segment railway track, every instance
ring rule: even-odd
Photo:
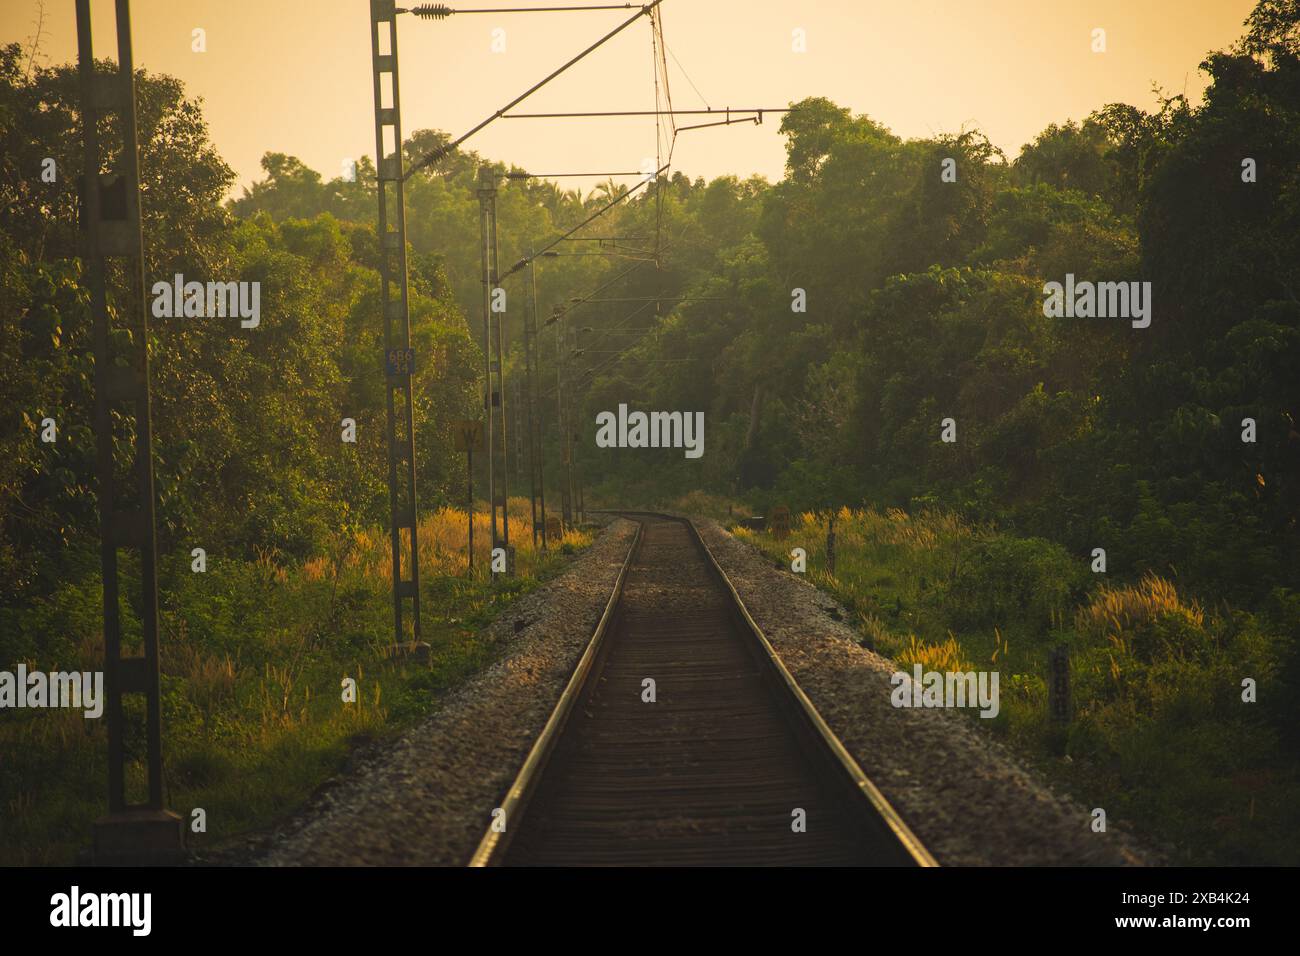
[[[623,513],[641,524],[602,618],[557,705],[503,802],[505,829],[489,828],[470,865],[936,865],[934,860],[840,744],[786,670],[690,521],[663,515]],[[655,701],[647,702],[647,678],[653,680]]]

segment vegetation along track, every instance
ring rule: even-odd
[[[936,865],[932,858],[840,744],[785,669],[689,520],[662,515],[625,513],[641,525],[593,638],[503,803],[505,829],[489,828],[470,865]],[[646,678],[654,679],[655,701],[646,701]]]

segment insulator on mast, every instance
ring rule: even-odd
[[[445,4],[422,4],[408,10],[418,18],[429,19],[445,19],[456,12]]]

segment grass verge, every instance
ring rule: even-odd
[[[509,604],[555,574],[573,553],[591,543],[587,533],[572,531],[548,552],[533,551],[530,534],[517,535],[517,575],[494,584],[488,573],[488,515],[475,515],[475,573],[467,574],[465,512],[445,508],[420,520],[422,639],[431,646],[426,660],[388,655],[393,639],[390,539],[377,529],[339,538],[325,555],[294,564],[267,553],[250,562],[209,555],[205,573],[194,573],[189,555],[170,555],[160,573],[162,696],[166,789],[169,806],[185,818],[190,846],[214,846],[287,815],[339,768],[356,745],[394,735],[437,707],[439,697],[497,659],[501,652],[484,628]],[[67,709],[4,710],[0,725],[0,866],[69,864],[88,845],[91,822],[105,811],[107,782],[106,723]],[[46,671],[102,670],[101,584],[97,564],[33,607],[0,610],[1,667]],[[138,800],[144,788],[143,735],[127,733],[129,796]],[[124,645],[139,646],[137,610],[123,602]],[[528,499],[510,499],[512,528],[528,528]],[[189,829],[198,807],[206,816],[206,833]],[[345,677],[356,681],[356,701],[343,702]],[[128,726],[140,715],[128,711]]]
[[[1177,863],[1294,865],[1300,861],[1300,777],[1294,741],[1294,698],[1284,672],[1300,618],[1300,596],[1277,592],[1268,606],[1252,614],[1225,606],[1207,609],[1164,577],[1119,582],[1091,572],[1088,561],[1045,539],[1020,538],[943,513],[842,509],[836,516],[835,575],[826,568],[826,515],[796,515],[790,537],[778,542],[769,532],[731,529],[770,558],[789,567],[791,548],[805,548],[809,579],[849,609],[864,643],[910,670],[915,662],[936,671],[996,670],[1000,673],[1001,713],[979,722],[1031,758],[1078,800],[1168,847]],[[1074,715],[1066,727],[1052,721],[1047,712],[1047,658],[1051,647],[1064,644],[1070,651]],[[1243,701],[1243,680],[1254,680],[1258,704]]]

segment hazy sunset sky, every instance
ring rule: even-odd
[[[1199,99],[1205,80],[1197,68],[1207,51],[1226,47],[1238,38],[1253,0],[1026,0],[863,2],[844,0],[664,0],[662,12],[674,106],[703,107],[686,74],[712,107],[777,107],[818,94],[882,122],[901,136],[917,137],[978,127],[1011,156],[1049,123],[1081,118],[1110,101],[1153,107],[1152,84]],[[266,150],[294,154],[328,178],[339,175],[344,158],[373,154],[373,109],[367,0],[137,0],[132,4],[136,65],[182,78],[190,94],[202,97],[212,137],[244,186],[261,177],[259,160]],[[398,17],[403,131],[437,127],[457,137],[626,18],[630,10],[579,13],[462,15],[440,22]],[[537,171],[636,169],[656,151],[652,118],[497,121],[465,144],[483,154]],[[522,111],[649,109],[653,104],[650,26],[642,20],[518,107]],[[760,126],[742,125],[681,133],[673,166],[693,177],[758,173],[778,180],[785,160],[778,115]],[[73,0],[47,0],[42,50],[53,64],[76,59]],[[36,0],[0,0],[0,42],[28,42],[39,9]],[[112,1],[94,0],[97,55],[115,56]],[[196,26],[206,30],[207,52],[191,52],[191,34]],[[1107,53],[1091,52],[1091,31],[1106,30]],[[806,31],[807,53],[792,52],[792,30]],[[505,52],[491,52],[493,29],[505,29]],[[557,5],[565,0],[511,0],[517,6]],[[473,0],[452,7],[501,5]]]

